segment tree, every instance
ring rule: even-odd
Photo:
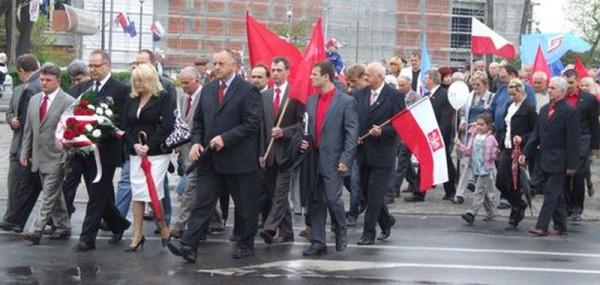
[[[305,21],[301,21],[296,23],[290,24],[277,24],[272,26],[271,29],[281,36],[288,39],[289,42],[296,47],[301,51],[304,50],[305,46],[308,41],[310,31],[311,27],[311,24]]]
[[[593,46],[589,52],[593,56],[596,52],[597,48],[600,43],[600,0],[570,0],[566,11],[568,11],[567,20],[574,24],[576,31],[586,40]]]

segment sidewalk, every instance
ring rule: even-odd
[[[440,215],[455,216],[460,219],[459,215],[463,214],[470,206],[472,202],[472,193],[465,190],[465,202],[462,204],[454,204],[446,200],[442,200],[443,194],[443,188],[440,186],[428,192],[425,202],[417,203],[406,203],[402,199],[411,193],[402,193],[402,198],[396,198],[395,203],[388,206],[392,213],[398,215]],[[0,113],[0,146],[0,199],[4,204],[7,194],[7,179],[10,141],[12,137],[12,132],[6,123],[4,113]],[[600,159],[596,159],[592,165],[592,178],[597,192],[595,196],[590,198],[586,195],[585,208],[583,216],[585,221],[600,221]],[[536,217],[541,207],[543,197],[539,195],[533,199],[533,209],[534,217]],[[83,185],[80,186],[77,192],[76,201],[83,202],[87,201],[87,194]],[[502,217],[508,217],[509,210],[497,210],[499,216],[498,220],[508,220]],[[177,176],[169,175],[169,181],[172,190],[175,186],[178,180]],[[117,169],[114,178],[116,186],[120,176],[120,169]],[[496,205],[499,198],[499,192],[496,191],[494,194]],[[172,203],[176,204],[175,193],[171,193]],[[347,201],[349,199],[347,191],[344,191],[344,199]],[[531,217],[528,209],[527,218]]]

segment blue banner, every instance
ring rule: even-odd
[[[521,60],[523,64],[529,65],[533,65],[538,45],[542,47],[547,62],[554,63],[570,50],[574,52],[581,53],[585,52],[591,49],[591,45],[585,41],[569,33],[536,33],[534,34],[525,34],[521,36]]]

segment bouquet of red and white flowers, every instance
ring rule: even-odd
[[[60,144],[69,153],[77,152],[85,154],[94,153],[97,169],[97,175],[94,183],[99,181],[102,175],[101,170],[102,169],[98,150],[98,147],[103,139],[108,136],[115,136],[121,139],[124,133],[113,124],[117,119],[114,113],[112,102],[105,100],[99,100],[94,92],[88,91],[83,94],[63,113],[56,132],[56,137]]]

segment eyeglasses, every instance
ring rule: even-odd
[[[105,62],[104,62],[100,64],[88,64],[88,68],[95,68],[97,69],[101,67],[107,63]]]

